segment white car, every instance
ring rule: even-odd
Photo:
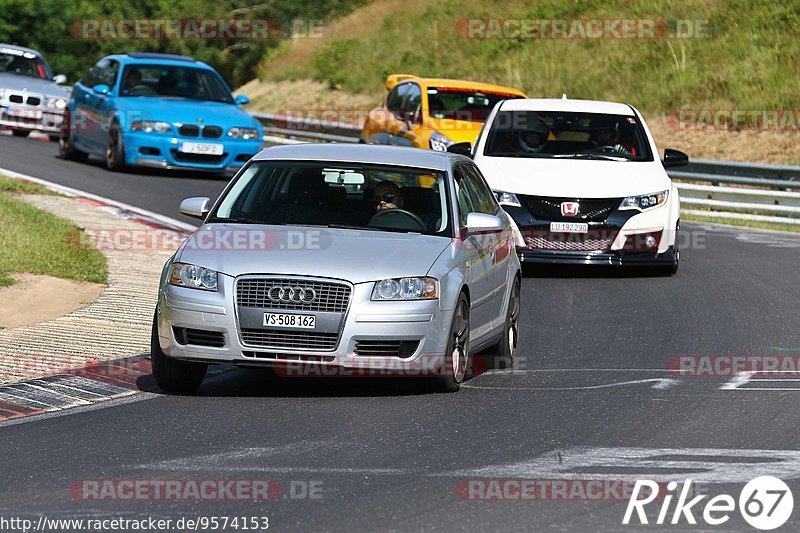
[[[471,154],[504,209],[512,216],[519,229],[517,250],[523,263],[563,263],[653,267],[658,273],[673,274],[677,271],[680,257],[677,238],[680,202],[678,191],[664,169],[689,163],[685,153],[667,149],[661,161],[651,134],[639,112],[628,104],[564,99],[520,99],[503,101],[495,107],[473,148],[464,143],[451,146],[450,151]]]

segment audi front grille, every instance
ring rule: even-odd
[[[243,342],[249,346],[265,348],[299,350],[332,351],[336,348],[339,338],[339,333],[312,333],[288,331],[276,331],[251,328],[242,328],[241,333]]]
[[[236,287],[236,303],[240,307],[271,309],[285,309],[301,311],[335,312],[344,313],[347,309],[351,293],[351,286],[341,282],[329,282],[316,280],[284,278],[247,278],[238,280]],[[308,290],[313,291],[313,300],[307,301],[310,297]]]

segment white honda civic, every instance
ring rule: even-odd
[[[471,155],[504,208],[512,217],[519,229],[517,250],[523,263],[563,263],[653,267],[658,273],[673,274],[677,271],[680,257],[677,237],[680,203],[678,191],[664,168],[688,164],[688,155],[667,148],[661,161],[651,134],[639,112],[628,104],[564,99],[520,99],[503,101],[495,107],[473,148],[461,142],[448,150]]]

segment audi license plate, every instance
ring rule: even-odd
[[[222,155],[224,151],[222,144],[214,143],[206,143],[184,142],[179,147],[180,151],[184,153],[188,153],[204,155]]]
[[[588,223],[557,222],[550,222],[550,232],[561,233],[574,233],[583,234],[588,233]]]
[[[315,316],[311,315],[286,314],[276,313],[265,313],[263,325],[269,327],[290,328],[315,329]]]

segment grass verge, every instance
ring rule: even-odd
[[[800,225],[795,225],[753,220],[724,217],[708,216],[684,213],[681,214],[681,221],[690,222],[698,222],[761,229],[798,233],[800,233]]]
[[[48,189],[27,182],[0,176],[0,226],[3,230],[0,234],[0,286],[7,286],[15,283],[10,274],[17,272],[45,275],[66,279],[103,283],[107,282],[107,266],[105,258],[97,249],[81,246],[80,228],[69,222],[14,198],[10,193],[39,194],[52,194]]]

